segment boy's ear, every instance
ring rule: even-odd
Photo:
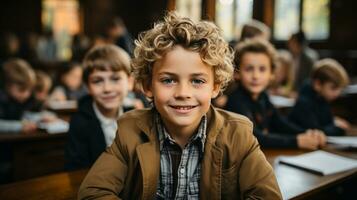
[[[212,99],[215,98],[219,95],[221,86],[220,84],[214,84],[213,90],[212,93],[212,98],[211,96]]]
[[[319,91],[320,91],[322,84],[319,80],[313,80],[312,83],[314,90]]]
[[[130,75],[128,78],[128,87],[129,91],[133,91],[134,89],[134,77]]]
[[[147,97],[149,98],[153,98],[153,94],[151,86],[151,81],[145,81],[142,86],[143,91],[146,96]]]

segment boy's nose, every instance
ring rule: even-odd
[[[190,98],[192,94],[191,95],[191,90],[189,86],[186,84],[179,84],[176,89],[175,94],[175,98]]]
[[[104,91],[110,91],[112,88],[112,84],[110,82],[106,81],[105,80],[103,87]]]

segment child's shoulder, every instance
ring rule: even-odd
[[[253,126],[253,124],[246,116],[232,112],[218,108],[216,108],[217,113],[224,119],[225,124],[226,128],[227,126],[232,127],[236,127],[238,126],[242,128],[252,128]]]

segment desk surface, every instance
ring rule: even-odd
[[[18,134],[11,134],[1,133],[0,136],[0,144],[3,143],[19,142],[28,141],[45,139],[58,138],[62,138],[66,137],[66,133],[53,134],[49,134],[43,131],[36,131],[35,133],[25,134],[20,133]]]
[[[285,155],[298,155],[307,152],[302,150],[263,150],[268,160],[273,166],[284,199],[309,199],[310,195],[318,194],[322,190],[334,185],[336,185],[345,180],[351,178],[355,178],[357,175],[357,169],[331,175],[323,176],[282,164],[278,163],[276,159],[278,156]],[[87,172],[87,170],[79,170],[81,171],[65,172],[56,174],[14,183],[6,185],[0,186],[0,199],[6,199],[10,200],[21,199],[61,199],[76,199],[77,191],[81,183]],[[338,153],[357,159],[357,152],[344,152],[338,151]],[[328,151],[336,151],[329,149],[324,149]]]
[[[26,199],[27,200],[41,199],[42,200],[53,199],[60,200],[77,199],[77,191],[81,183],[87,172],[87,170],[78,170],[80,171],[69,172],[65,172],[47,176],[32,179],[18,182],[6,185],[0,186],[0,199],[13,200],[17,199],[20,200]]]
[[[287,156],[291,156],[298,155],[303,153],[307,153],[307,151],[299,150],[276,150],[270,149],[268,150],[263,150],[268,160],[274,168],[275,173],[284,199],[309,199],[308,197],[317,193],[322,190],[339,183],[345,180],[350,178],[357,177],[357,169],[330,175],[324,176],[316,174],[293,167],[286,165],[278,163],[278,157],[283,155]],[[352,158],[357,159],[357,151],[352,152],[352,151],[347,152],[343,151],[337,151],[331,148],[327,148],[323,150],[328,151]]]

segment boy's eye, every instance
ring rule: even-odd
[[[111,77],[111,80],[116,82],[121,80],[121,77],[115,76],[116,77]]]
[[[175,83],[174,79],[169,78],[165,78],[160,81],[164,84],[171,84]]]
[[[267,67],[263,66],[262,66],[258,69],[262,72],[263,72],[267,71]]]
[[[249,65],[249,66],[244,67],[244,71],[245,71],[249,72],[254,70],[254,67]]]
[[[205,80],[199,79],[193,79],[192,82],[194,85],[200,85],[205,83]]]
[[[104,81],[101,79],[93,79],[92,81],[91,79],[91,83],[95,84],[99,84]]]

